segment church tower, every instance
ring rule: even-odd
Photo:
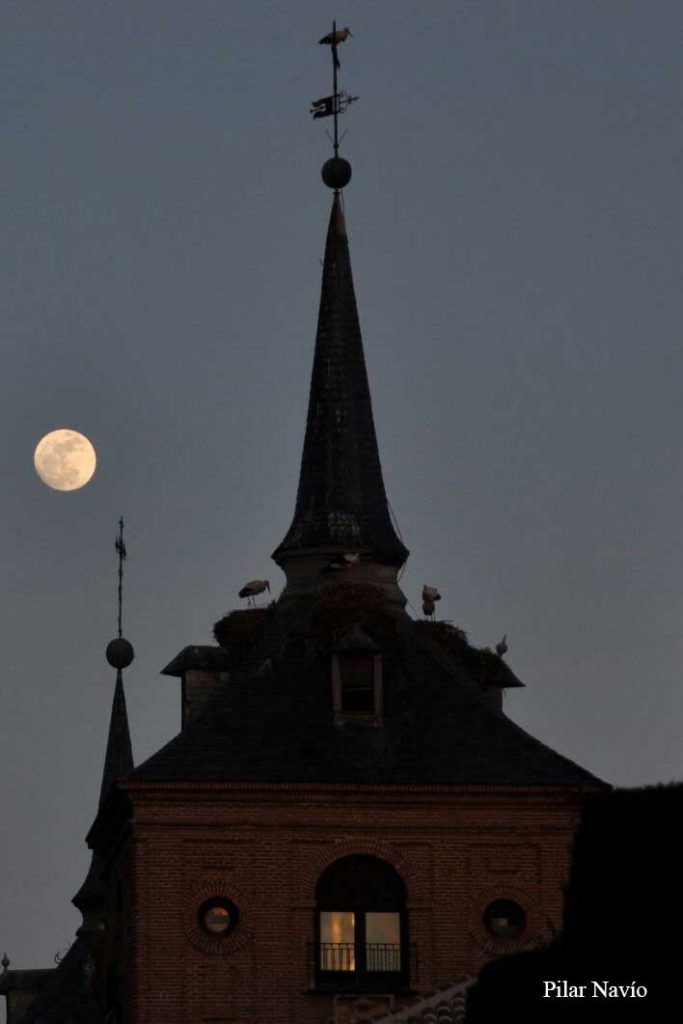
[[[120,951],[121,1019],[128,1024],[191,1022],[286,1024],[360,1020],[374,1013],[396,1013],[439,987],[458,986],[494,957],[546,941],[559,924],[570,845],[583,794],[600,786],[599,781],[513,724],[501,711],[501,690],[520,684],[501,656],[472,648],[462,633],[445,623],[411,620],[396,577],[408,554],[392,523],[380,463],[356,303],[341,190],[350,182],[351,166],[338,153],[336,122],[342,103],[336,84],[336,46],[333,42],[334,92],[326,101],[335,120],[335,153],[323,169],[323,180],[332,189],[306,431],[293,521],[273,557],[286,573],[286,588],[272,605],[233,612],[216,625],[217,647],[187,646],[164,671],[181,679],[184,726],[178,736],[121,782],[94,824],[89,841],[107,866],[108,886],[120,893],[121,909],[105,925],[122,933],[110,946]]]
[[[313,107],[335,119],[335,152],[322,171],[332,193],[306,429],[293,521],[273,556],[287,580],[277,601],[230,613],[214,627],[216,646],[186,646],[163,671],[181,681],[182,729],[165,747],[107,788],[89,836],[94,872],[80,895],[95,977],[92,984],[105,1019],[125,1024],[355,1024],[378,1014],[388,1021],[443,988],[456,996],[490,959],[548,941],[559,926],[571,843],[584,795],[604,784],[523,731],[502,713],[502,689],[521,685],[500,654],[471,647],[463,633],[446,623],[410,618],[397,578],[408,553],[392,522],[381,470],[352,276],[342,193],[352,168],[338,153],[336,121],[345,101],[337,88],[337,44],[344,36],[330,37],[335,77],[333,93]]]

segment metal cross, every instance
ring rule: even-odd
[[[123,517],[119,518],[119,533],[115,540],[115,550],[117,551],[119,563],[118,570],[118,637],[122,639],[122,592],[123,570],[123,563],[127,556],[127,552],[125,544],[123,540],[123,530],[124,524]]]

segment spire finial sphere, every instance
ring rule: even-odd
[[[336,156],[327,160],[324,164],[321,171],[323,181],[328,187],[338,191],[346,186],[350,181],[352,174],[352,169],[350,164],[346,159]]]
[[[105,653],[106,659],[111,666],[119,670],[128,667],[134,659],[134,650],[132,644],[123,637],[119,637],[112,640],[107,646]]]

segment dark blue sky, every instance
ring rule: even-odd
[[[532,733],[612,783],[632,785],[681,777],[683,579],[681,429],[683,235],[680,222],[683,11],[677,2],[615,0],[349,3],[329,14],[308,0],[292,5],[215,0],[5,1],[0,12],[3,112],[2,443],[4,604],[0,736],[5,841],[0,849],[0,943],[17,967],[44,966],[69,943],[80,919],[69,903],[88,866],[83,839],[94,813],[114,678],[102,654],[116,627],[114,538],[119,514],[127,519],[125,630],[138,652],[126,680],[136,760],[148,756],[178,730],[179,686],[157,673],[187,643],[210,643],[212,623],[239,602],[236,591],[247,579],[269,577],[277,593],[283,579],[269,557],[289,526],[295,498],[330,196],[318,176],[329,149],[324,124],[309,120],[308,105],[329,88],[329,56],[316,44],[335,16],[355,32],[341,50],[341,85],[360,97],[343,122],[354,175],[344,200],[386,489],[411,557],[402,583],[416,609],[423,582],[440,586],[440,612],[484,645],[508,633],[510,666],[528,685],[507,699],[507,713]],[[83,492],[50,492],[33,473],[32,451],[41,434],[61,425],[83,431],[98,449],[99,471]]]

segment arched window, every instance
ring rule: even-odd
[[[373,856],[349,856],[334,862],[322,875],[316,888],[317,980],[322,987],[341,988],[385,989],[404,987],[408,975],[408,925],[405,907],[406,891],[403,881],[393,868],[385,862]]]

